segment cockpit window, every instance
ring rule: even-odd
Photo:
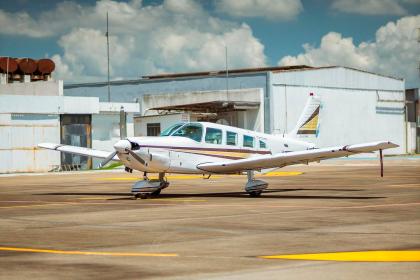
[[[183,123],[177,123],[167,128],[162,132],[161,132],[160,136],[168,136],[172,134],[172,133],[183,125],[185,124]]]
[[[203,131],[202,125],[200,124],[193,124],[189,123],[191,124],[186,124],[182,127],[178,129],[175,133],[172,134],[172,136],[178,136],[185,137],[189,138],[198,142],[201,142]]]

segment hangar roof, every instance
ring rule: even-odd
[[[229,69],[227,74],[232,75],[250,74],[272,72],[276,73],[283,72],[289,72],[310,71],[322,69],[342,68],[360,72],[372,74],[393,79],[404,80],[401,78],[395,77],[359,69],[343,66],[330,66],[314,67],[306,65],[295,65],[291,66],[283,66],[265,67],[249,68]],[[226,75],[226,70],[220,70],[218,71],[206,71],[196,72],[174,73],[159,74],[142,76],[142,78],[130,80],[122,80],[110,81],[110,85],[116,85],[135,84],[151,82],[168,79],[178,79],[195,78],[211,76],[222,76]],[[68,89],[80,87],[89,87],[106,86],[108,82],[88,82],[86,83],[78,83],[64,84],[64,88]]]
[[[203,76],[222,75],[226,75],[226,72],[229,74],[234,74],[253,73],[273,71],[274,72],[285,71],[296,70],[311,69],[315,68],[310,66],[304,65],[296,65],[292,66],[282,66],[268,67],[248,68],[244,68],[228,70],[214,71],[192,72],[181,73],[163,74],[152,75],[142,76],[142,78],[147,79],[156,79],[175,78],[188,77]]]

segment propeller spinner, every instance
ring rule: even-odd
[[[123,139],[125,140],[119,140],[116,144],[115,142],[114,147],[115,151],[113,152],[101,162],[99,166],[100,168],[104,166],[111,161],[114,157],[116,155],[119,153],[127,153],[131,155],[135,160],[139,162],[143,165],[147,164],[146,163],[140,156],[136,154],[133,150],[137,150],[141,148],[140,147],[137,143],[129,141],[128,139]]]

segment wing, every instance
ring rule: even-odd
[[[234,173],[246,170],[259,170],[268,168],[281,167],[297,164],[307,163],[326,159],[337,158],[354,154],[371,152],[386,149],[398,147],[396,144],[389,142],[375,142],[371,143],[367,143],[352,145],[315,149],[293,152],[281,153],[273,155],[266,155],[253,157],[244,159],[219,162],[197,164],[197,168],[204,171],[218,173]]]
[[[42,143],[37,145],[39,147],[47,149],[54,150],[66,153],[68,153],[85,156],[90,156],[98,158],[103,158],[103,159],[107,158],[110,154],[112,152],[98,150],[82,147],[50,143]],[[112,160],[116,161],[120,161],[117,155],[115,155],[112,159]]]

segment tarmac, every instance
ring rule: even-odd
[[[0,176],[0,279],[164,279],[420,279],[420,158],[385,158],[385,176],[381,179],[377,160],[336,160],[307,166],[301,165],[281,169],[277,172],[260,177],[269,183],[269,188],[258,198],[249,197],[243,190],[247,176],[214,176],[209,179],[188,175],[169,175],[170,186],[156,199],[133,200],[129,189],[142,173],[108,172],[86,172],[4,176]]]

